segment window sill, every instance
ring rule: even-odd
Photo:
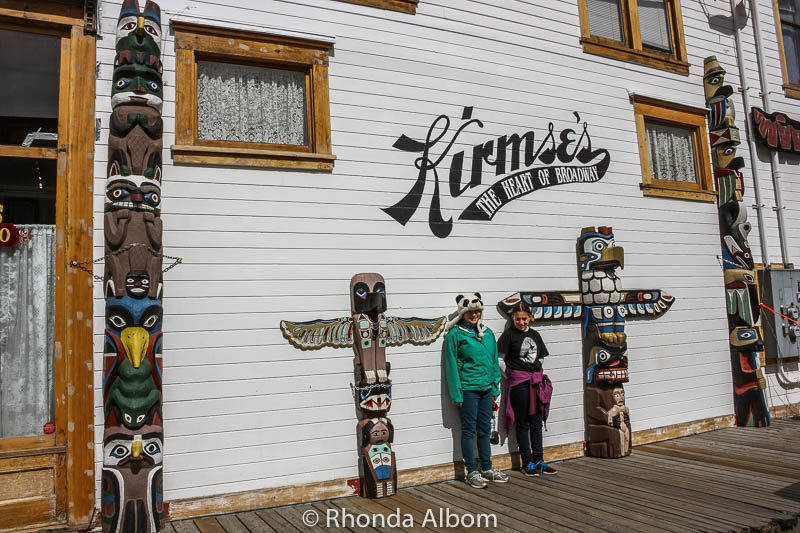
[[[419,0],[339,0],[345,2],[370,6],[381,8],[389,10],[403,12],[411,14],[415,14]]]
[[[171,150],[174,163],[187,164],[206,164],[251,167],[286,168],[328,171],[333,169],[335,156],[331,154],[257,149],[232,147],[220,147],[185,145],[172,145]]]
[[[800,85],[783,85],[785,96],[791,98],[800,99]]]
[[[690,63],[673,58],[669,58],[657,53],[635,50],[610,41],[601,41],[594,38],[581,38],[584,52],[638,64],[669,71],[688,76]]]
[[[717,201],[717,193],[713,191],[708,191],[696,189],[691,189],[675,187],[674,188],[650,184],[640,184],[640,188],[645,196],[654,196],[680,199],[712,203]]]

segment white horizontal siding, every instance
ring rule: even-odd
[[[714,53],[728,71],[728,83],[739,84],[732,35],[712,29],[698,2],[683,1],[684,26],[691,65],[689,77],[582,53],[575,0],[508,1],[501,4],[464,0],[422,0],[415,16],[330,0],[277,1],[231,0],[227,2],[160,0],[166,19],[174,15],[337,36],[330,67],[331,126],[336,166],[331,173],[171,165],[169,150],[175,131],[175,62],[172,36],[164,32],[164,253],[183,257],[183,264],[165,274],[164,333],[165,499],[169,500],[357,476],[355,411],[349,387],[353,371],[351,350],[298,351],[283,340],[277,322],[345,316],[349,307],[349,278],[357,272],[376,271],[386,276],[390,315],[436,317],[452,311],[456,293],[479,290],[488,304],[487,323],[499,335],[505,323],[491,307],[498,300],[518,290],[576,290],[575,240],[584,225],[612,225],[627,257],[622,277],[625,288],[661,288],[678,298],[671,311],[658,320],[628,322],[631,383],[625,385],[634,431],[732,413],[732,392],[716,207],[712,204],[642,197],[638,146],[629,91],[703,107],[702,59]],[[415,157],[391,147],[400,134],[423,139],[431,122],[443,112],[456,121],[466,105],[485,126],[468,128],[451,152],[466,151],[465,182],[473,144],[532,129],[542,138],[551,120],[557,130],[577,126],[573,112],[589,123],[593,146],[611,151],[609,171],[600,183],[565,185],[535,192],[504,207],[490,223],[456,221],[448,239],[432,237],[426,218],[432,188],[429,183],[416,215],[403,227],[380,210],[397,202],[416,180]],[[430,346],[391,348],[396,453],[400,469],[450,462],[458,456],[452,430],[459,426],[442,381],[440,340]],[[545,366],[556,387],[544,446],[584,440],[580,325],[538,325],[551,353]],[[104,2],[103,37],[98,48],[97,114],[103,125],[95,156],[95,257],[103,254],[102,214],[115,25],[119,2]],[[100,286],[95,287],[96,444],[102,441],[102,392],[103,300]],[[455,217],[484,187],[452,200],[443,182],[442,215]],[[781,85],[776,46],[768,49],[771,84]],[[778,238],[769,210],[766,230],[772,255]],[[772,201],[767,162],[762,175],[763,202]],[[725,15],[727,2],[714,2],[710,15]],[[788,203],[800,189],[786,184],[783,196]],[[495,182],[494,169],[484,169],[483,184]],[[742,100],[735,96],[740,125],[744,133]],[[759,258],[758,231],[749,240]],[[448,158],[442,165],[440,180],[446,182]],[[747,186],[745,205],[753,204],[751,186]],[[789,239],[798,253],[800,236]],[[787,220],[800,215],[787,209]]]

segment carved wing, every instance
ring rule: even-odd
[[[398,346],[407,343],[411,343],[417,345],[429,344],[433,342],[442,334],[447,318],[443,316],[435,319],[427,319],[414,317],[410,318],[391,317],[387,317],[388,336],[387,345]]]
[[[623,291],[622,298],[620,303],[627,307],[627,319],[654,317],[663,314],[671,307],[675,300],[675,298],[658,289],[653,289],[649,290],[627,290]]]
[[[581,318],[583,308],[580,291],[571,292],[567,291],[559,292],[522,292],[516,293],[498,302],[497,307],[499,312],[506,317],[513,306],[522,301],[531,306],[534,320],[550,321],[577,320]]]
[[[302,349],[319,349],[325,346],[340,347],[348,347],[353,345],[352,324],[351,316],[327,320],[314,320],[306,322],[299,322],[281,321],[280,326],[284,336],[295,346]]]

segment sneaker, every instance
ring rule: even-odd
[[[472,487],[479,489],[486,488],[487,484],[480,472],[476,470],[468,473],[466,477],[466,483]]]
[[[538,477],[540,474],[539,469],[537,464],[533,462],[529,462],[526,466],[521,468],[521,472],[525,475],[531,477]]]
[[[486,480],[499,483],[506,483],[510,480],[507,475],[501,471],[492,469],[488,470],[480,471],[480,475]]]
[[[557,471],[544,461],[542,461],[538,464],[538,468],[543,475],[554,475],[558,473]]]

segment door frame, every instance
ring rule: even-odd
[[[5,0],[0,8],[0,27],[21,31],[55,34],[61,37],[58,144],[56,149],[31,149],[41,151],[40,157],[57,160],[55,328],[55,356],[54,360],[56,429],[53,434],[0,440],[0,463],[7,473],[17,466],[22,470],[55,468],[55,508],[51,522],[86,527],[92,518],[95,507],[95,486],[93,344],[93,314],[92,279],[88,272],[71,266],[72,261],[90,261],[92,256],[93,230],[94,133],[95,129],[96,40],[93,27],[87,28],[87,20],[94,22],[93,0],[67,2],[63,0],[32,2],[24,0]],[[42,509],[32,505],[23,515],[31,523],[41,523]]]

